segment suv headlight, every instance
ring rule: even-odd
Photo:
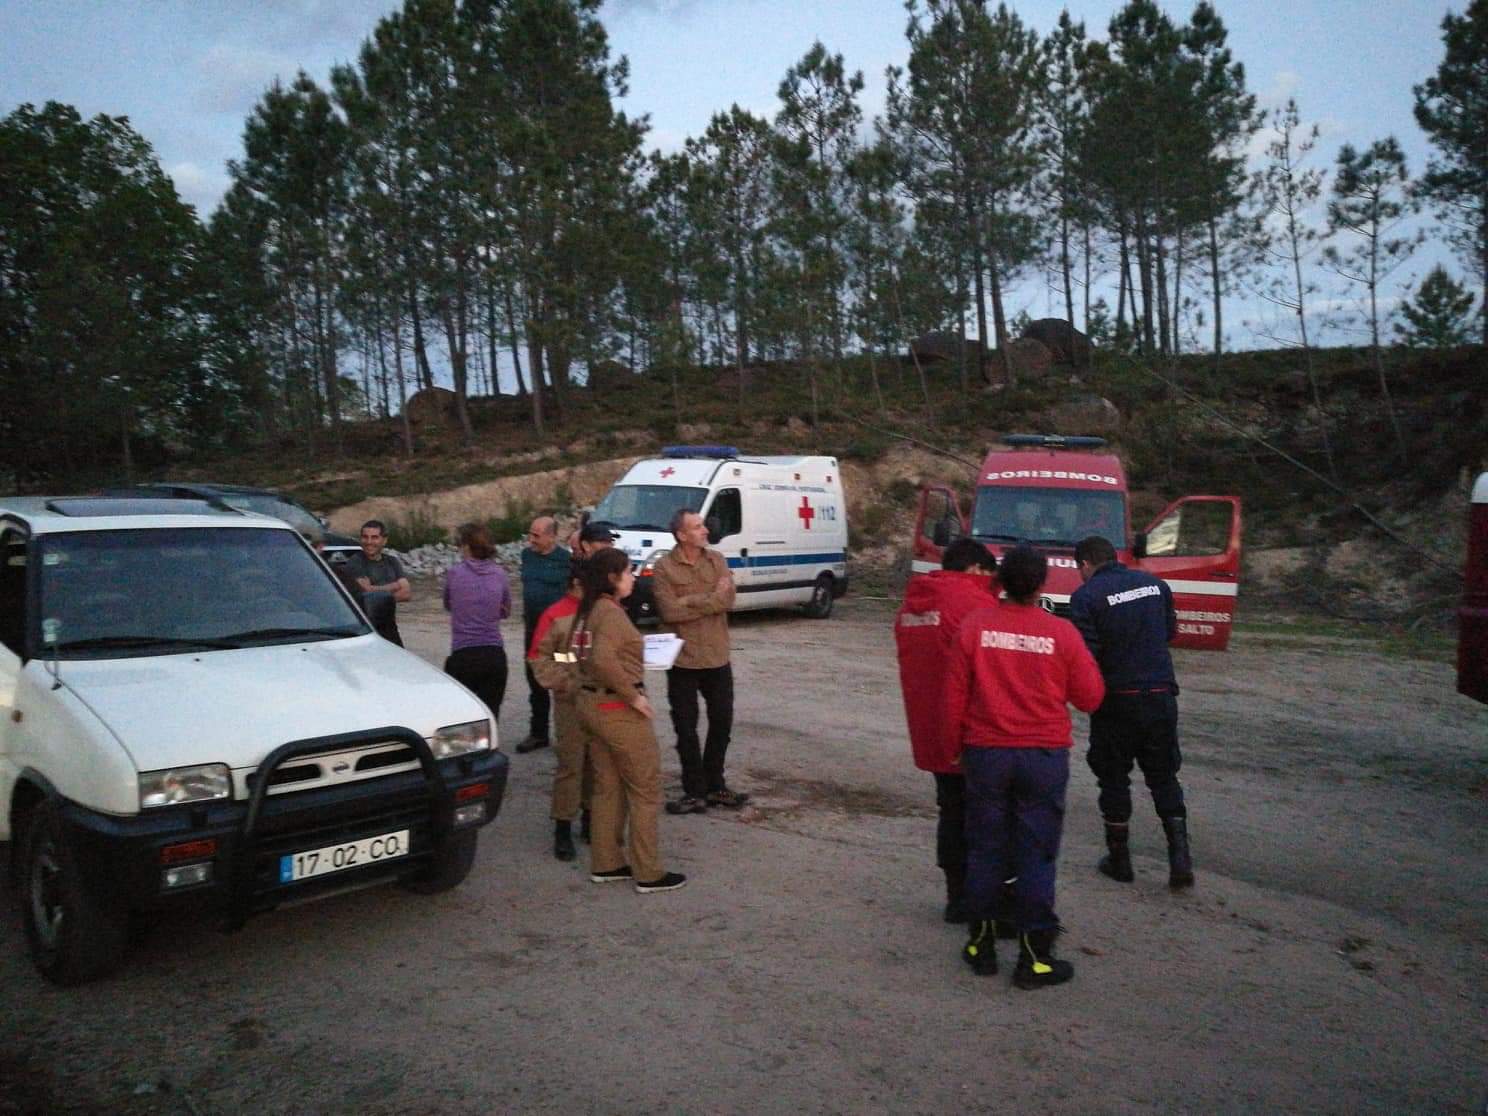
[[[670,552],[670,548],[653,550],[640,565],[639,574],[643,576],[651,575],[657,563]]]
[[[230,772],[227,765],[218,763],[141,773],[138,780],[141,809],[229,798],[232,793]]]
[[[429,742],[435,759],[445,759],[469,753],[487,750],[494,746],[489,720],[481,719],[475,721],[439,728]]]

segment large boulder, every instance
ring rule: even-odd
[[[596,363],[589,371],[587,382],[588,387],[597,392],[606,393],[630,390],[640,386],[641,378],[624,364],[613,360],[605,360]]]
[[[1007,341],[1004,351],[1007,358],[1013,382],[1018,383],[1040,380],[1047,375],[1054,361],[1051,351],[1040,341],[1025,337]],[[991,372],[995,379],[998,373],[995,360]]]
[[[948,332],[930,332],[911,341],[908,359],[912,360],[917,357],[921,363],[933,363],[943,361],[954,361],[958,359],[961,346],[964,345],[969,364],[974,368],[981,349],[980,340],[962,337]]]
[[[1064,319],[1047,318],[1030,322],[1023,331],[1023,337],[1037,340],[1047,347],[1056,363],[1071,364],[1082,367],[1088,364],[1091,351],[1089,338]]]
[[[456,394],[451,390],[439,387],[421,389],[408,398],[405,408],[410,423],[415,426],[428,424],[453,426],[457,423]]]
[[[1045,429],[1064,434],[1076,434],[1113,435],[1120,431],[1121,413],[1110,400],[1093,394],[1083,394],[1074,396],[1048,409],[1044,414]]]

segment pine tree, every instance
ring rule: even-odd
[[[1395,331],[1405,345],[1415,348],[1442,349],[1466,344],[1470,341],[1474,296],[1455,280],[1439,264],[1426,277],[1412,300],[1402,305],[1401,313],[1408,324],[1396,324]]]
[[[1423,195],[1437,205],[1437,212],[1449,228],[1451,238],[1477,279],[1480,292],[1481,341],[1488,345],[1488,0],[1471,0],[1464,15],[1446,14],[1442,23],[1445,56],[1435,75],[1414,88],[1416,121],[1436,145],[1440,157],[1430,161],[1420,184]]]

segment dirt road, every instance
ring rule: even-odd
[[[465,886],[432,902],[383,887],[263,916],[232,937],[203,926],[165,925],[140,946],[120,977],[74,992],[43,985],[26,960],[10,893],[0,931],[0,1085],[0,1113],[66,1106],[117,1112],[761,1112],[1148,1111],[1483,1112],[1488,1080],[1488,711],[1454,695],[1449,667],[1392,656],[1360,641],[1242,635],[1228,655],[1179,654],[1183,740],[1199,885],[1189,896],[1168,894],[1158,824],[1140,809],[1133,827],[1139,880],[1125,887],[1095,874],[1099,829],[1080,719],[1060,882],[1064,952],[1078,967],[1072,985],[1028,994],[971,974],[958,958],[959,930],[941,923],[931,779],[909,766],[886,605],[848,599],[827,623],[781,615],[743,618],[734,627],[740,700],[730,772],[758,809],[662,820],[666,859],[692,878],[684,891],[651,897],[589,884],[584,865],[554,861],[546,812],[552,752],[515,757],[507,801]],[[437,662],[448,640],[427,589],[400,622],[414,649]],[[509,745],[525,732],[525,683],[514,670],[500,727]],[[664,771],[677,780],[669,728],[663,726]]]

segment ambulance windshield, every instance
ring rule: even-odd
[[[680,509],[695,511],[700,509],[707,494],[707,489],[665,485],[618,485],[609,492],[592,513],[590,521],[607,523],[619,529],[667,531],[673,514]]]
[[[971,533],[978,540],[994,542],[1027,542],[1044,545],[1073,547],[1079,540],[1092,535],[1104,536],[1118,549],[1126,549],[1127,538],[1123,499],[1120,493],[1069,488],[1005,487],[984,486],[978,490]]]

